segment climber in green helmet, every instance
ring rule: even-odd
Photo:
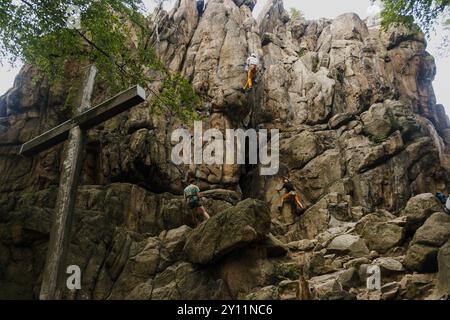
[[[195,185],[195,178],[189,179],[189,184],[184,190],[184,197],[188,206],[192,211],[192,215],[194,224],[196,227],[198,223],[197,219],[197,215],[199,214],[203,215],[204,220],[208,220],[210,217],[204,207],[202,206],[200,196],[201,196],[199,187]]]
[[[285,202],[287,201],[291,201],[291,203],[295,203],[295,206],[293,206],[295,213],[299,213],[299,214],[303,213],[304,209],[299,199],[298,194],[296,191],[294,186],[290,180],[286,177],[284,177],[283,180],[283,184],[281,188],[276,191],[279,193],[284,189],[288,192],[282,197],[280,205],[278,206],[278,210],[281,211]]]

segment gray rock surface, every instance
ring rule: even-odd
[[[436,69],[434,60],[427,52],[423,33],[401,27],[380,30],[370,27],[354,13],[343,14],[333,19],[308,20],[290,17],[281,0],[270,0],[257,20],[253,18],[254,0],[210,0],[202,17],[198,16],[195,0],[178,0],[173,10],[156,12],[148,22],[150,45],[169,69],[182,75],[191,83],[202,101],[197,113],[204,118],[203,129],[280,129],[280,170],[278,175],[261,177],[257,166],[233,165],[174,165],[171,160],[171,132],[180,127],[193,128],[168,112],[153,114],[146,102],[89,131],[68,262],[82,267],[83,280],[82,291],[64,293],[64,297],[74,299],[385,299],[424,299],[448,292],[448,257],[449,220],[433,195],[439,191],[446,193],[450,185],[450,124],[442,105],[437,104],[432,85]],[[12,88],[0,100],[0,298],[34,299],[38,296],[59,178],[62,144],[31,158],[16,156],[21,144],[70,118],[70,107],[82,66],[70,65],[66,79],[54,86],[33,67],[25,65]],[[191,212],[185,205],[182,195],[188,173],[194,174],[204,194],[203,204],[213,218],[194,229]],[[281,177],[289,174],[306,210],[301,217],[293,216],[288,204],[279,212]],[[241,90],[246,78],[244,63],[250,53],[258,54],[261,64],[254,90],[246,95]],[[367,267],[378,263],[386,277],[379,292],[366,289]],[[93,105],[111,96],[110,89],[97,83]],[[162,83],[155,81],[148,85],[159,91]]]

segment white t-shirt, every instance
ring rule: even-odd
[[[259,65],[259,61],[258,58],[257,58],[250,56],[247,60],[247,65],[249,66],[254,65],[258,66]]]

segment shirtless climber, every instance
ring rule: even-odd
[[[259,65],[259,61],[257,55],[253,53],[250,57],[248,57],[246,62],[247,80],[246,84],[243,89],[246,90],[251,90],[253,87],[254,78],[256,74],[257,70],[257,68]]]
[[[195,180],[196,179],[192,178],[188,180],[190,184],[184,189],[184,197],[186,202],[188,206],[192,211],[192,215],[194,224],[196,226],[198,225],[197,216],[199,214],[203,215],[204,220],[208,220],[210,217],[204,207],[202,206],[200,196],[201,196],[199,187],[195,185]]]
[[[297,206],[296,211],[300,213],[300,214],[303,213],[304,209],[302,205],[299,200],[298,194],[295,190],[295,188],[291,181],[288,178],[284,177],[283,181],[283,185],[281,188],[276,191],[280,193],[282,189],[284,189],[288,192],[282,197],[280,205],[278,206],[278,210],[281,211],[285,202],[288,201],[292,201],[292,197],[294,199],[296,206]]]

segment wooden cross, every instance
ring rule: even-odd
[[[139,86],[135,86],[117,95],[95,107],[91,108],[90,102],[94,86],[97,70],[94,66],[90,66],[83,82],[83,90],[80,104],[75,117],[46,132],[22,145],[20,153],[25,156],[32,156],[57,144],[67,140],[63,153],[63,164],[54,215],[54,220],[49,241],[40,294],[40,300],[52,300],[61,298],[62,290],[62,276],[65,272],[64,267],[68,249],[79,177],[81,172],[82,159],[85,146],[85,138],[87,130],[103,122],[124,111],[145,101],[146,97],[144,89]]]

